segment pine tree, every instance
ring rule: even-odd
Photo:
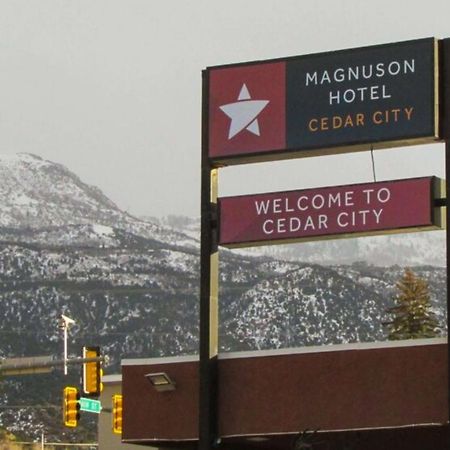
[[[394,298],[395,305],[386,311],[393,316],[393,320],[384,324],[388,327],[389,332],[388,337],[391,340],[414,339],[419,338],[430,338],[440,336],[440,327],[436,316],[431,309],[430,296],[427,282],[423,279],[417,276],[412,270],[407,268],[401,278],[396,285],[399,292]]]

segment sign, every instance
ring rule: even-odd
[[[419,40],[288,58],[277,60],[207,68],[209,98],[208,102],[209,158],[224,165],[260,160],[266,160],[363,150],[380,147],[428,142],[438,139],[438,60],[437,39],[430,38]]]
[[[94,413],[100,414],[102,408],[101,403],[99,400],[89,399],[91,398],[80,397],[80,410],[82,411]]]
[[[280,243],[299,241],[317,240],[326,238],[353,237],[371,234],[379,234],[436,229],[441,227],[440,208],[434,208],[434,198],[440,198],[442,183],[437,177],[420,178],[293,191],[221,198],[219,202],[220,221],[219,244],[227,247],[248,246],[276,241]]]

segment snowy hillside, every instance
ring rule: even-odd
[[[115,220],[124,221],[124,216],[117,206],[101,193],[98,189],[82,183],[79,178],[62,166],[42,159],[37,156],[29,154],[18,154],[11,156],[0,156],[0,200],[1,208],[0,224],[4,227],[17,227],[18,225],[38,228],[71,224],[88,223],[99,221],[100,223]]]
[[[65,245],[73,245],[73,232],[78,236],[78,244],[82,241],[84,235],[88,241],[94,240],[111,242],[114,238],[115,230],[119,229],[128,233],[166,242],[170,242],[174,245],[196,247],[198,244],[196,240],[150,221],[146,221],[136,218],[121,210],[97,188],[83,183],[78,177],[63,166],[30,154],[18,154],[10,156],[0,155],[0,227],[3,227],[0,237],[4,240],[10,239],[17,240],[14,235],[20,234],[19,240],[34,242],[36,237],[40,240],[47,239],[48,244],[56,241]],[[90,225],[83,228],[79,225]],[[63,231],[58,227],[64,227]]]

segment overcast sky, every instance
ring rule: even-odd
[[[382,0],[373,1],[229,0],[222,2],[209,0],[0,0],[0,153],[30,152],[64,165],[89,184],[96,185],[120,207],[136,215],[164,216],[170,214],[199,216],[200,178],[201,70],[212,65],[298,55],[435,36],[439,38],[450,37],[450,2],[446,0],[429,0],[425,2]],[[229,168],[220,170],[220,194],[228,195],[372,181],[370,153],[353,154]],[[436,145],[375,152],[378,180],[421,175],[444,175],[443,145]]]

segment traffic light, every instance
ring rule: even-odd
[[[63,413],[64,425],[67,427],[76,427],[80,418],[80,412],[79,414],[80,407],[79,398],[80,400],[80,395],[77,388],[74,387],[66,386],[63,392]]]
[[[123,407],[123,400],[122,395],[116,394],[112,396],[112,420],[113,432],[118,434],[122,434]]]
[[[83,395],[94,397],[98,397],[103,389],[103,385],[101,381],[102,377],[102,370],[100,361],[84,362],[82,376],[83,384]],[[100,347],[83,347],[83,351],[82,355],[83,359],[92,358],[100,358]]]

